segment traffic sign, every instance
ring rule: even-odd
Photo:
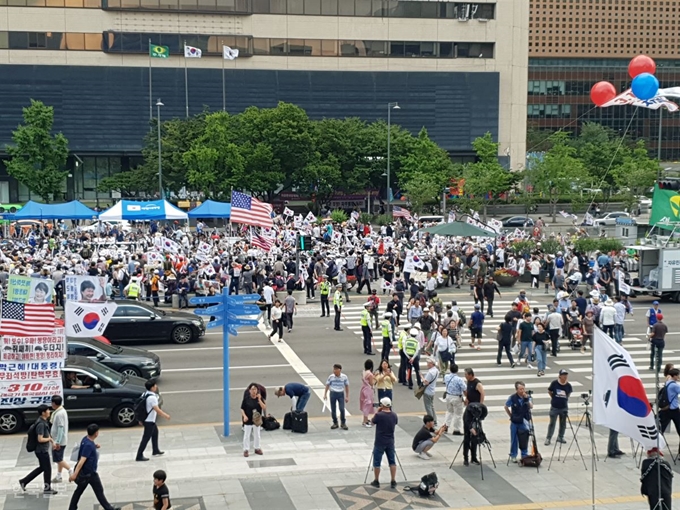
[[[260,311],[259,306],[246,304],[245,305],[231,306],[228,307],[228,311],[234,315],[259,315]]]
[[[243,304],[249,302],[253,302],[259,300],[260,296],[259,294],[249,294],[245,295],[229,295],[227,298],[229,306]],[[217,298],[221,301],[221,297]],[[215,302],[217,301],[212,301]]]
[[[230,323],[227,327],[227,332],[232,335],[237,337],[238,333],[237,327],[231,324]]]
[[[227,313],[227,319],[228,323],[237,326],[257,326],[259,322],[258,320],[250,319],[243,319],[231,314],[232,313]]]
[[[196,309],[194,310],[194,314],[202,316],[213,316],[221,314],[222,310],[221,305],[219,305],[220,310],[214,311],[216,310],[211,310],[211,308],[219,308],[217,307],[202,308]]]
[[[206,326],[208,330],[209,329],[210,329],[222,326],[224,321],[222,319],[218,319],[213,321],[208,322]]]
[[[203,296],[193,297],[189,299],[189,303],[198,305],[199,304],[217,304],[223,302],[223,295],[216,295],[214,296]]]

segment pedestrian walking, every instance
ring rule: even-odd
[[[501,357],[504,350],[512,369],[516,366],[511,351],[511,345],[515,334],[516,326],[511,316],[506,316],[503,323],[500,324],[498,328],[497,338],[498,342],[497,362],[497,366],[501,366]]]
[[[171,508],[171,504],[169,490],[166,484],[167,476],[165,471],[161,470],[156,470],[153,475],[153,502],[154,510],[167,510]]]
[[[297,304],[295,299],[293,296],[293,291],[289,290],[286,297],[284,301],[285,319],[286,325],[288,330],[288,334],[292,332],[293,324],[293,318],[297,313]]]
[[[327,378],[324,395],[325,402],[330,391],[330,402],[331,414],[333,423],[330,429],[338,429],[338,424],[336,406],[340,409],[340,425],[343,430],[348,430],[345,418],[345,404],[349,403],[349,381],[347,376],[342,373],[342,366],[339,364],[333,364],[333,373]]]
[[[278,335],[278,341],[283,343],[283,312],[282,305],[280,300],[276,299],[273,307],[271,311],[272,329],[271,333],[269,335],[269,339],[273,338],[274,335]]]
[[[486,315],[493,318],[493,304],[495,297],[497,293],[500,299],[502,296],[498,286],[491,275],[487,277],[487,281],[483,285],[483,296],[487,304],[487,308]]]
[[[363,420],[362,425],[368,428],[372,427],[370,417],[373,413],[374,409],[373,404],[374,388],[376,381],[373,371],[374,367],[372,359],[367,359],[364,364],[364,371],[362,375],[362,385],[359,397],[359,406],[363,415]]]
[[[56,495],[57,491],[52,489],[51,482],[51,464],[49,452],[50,446],[55,444],[54,439],[51,437],[49,419],[51,412],[50,407],[44,404],[37,407],[37,411],[38,417],[36,422],[29,430],[29,439],[27,442],[27,449],[31,446],[35,447],[33,451],[40,465],[23,478],[19,480],[19,484],[22,491],[26,491],[26,486],[39,475],[43,474],[43,495]],[[32,441],[32,445],[28,444]]]
[[[69,424],[67,412],[63,405],[63,398],[59,395],[54,395],[51,400],[52,408],[50,419],[51,425],[50,434],[54,441],[54,445],[52,451],[52,461],[57,464],[57,474],[51,483],[62,483],[62,478],[61,472],[65,469],[67,472],[71,472],[70,465],[64,459],[64,453],[68,444],[68,436]]]
[[[147,461],[150,460],[143,455],[150,439],[152,443],[152,455],[156,456],[160,456],[165,453],[160,450],[158,438],[159,434],[156,421],[159,415],[163,417],[167,420],[170,420],[170,415],[163,411],[159,406],[158,387],[155,379],[149,379],[145,384],[146,391],[142,396],[145,400],[145,407],[147,415],[142,424],[144,428],[143,435],[136,456],[136,461]]]
[[[463,425],[464,399],[467,389],[466,383],[458,374],[459,367],[454,363],[450,363],[450,373],[445,375],[444,380],[446,391],[446,406],[445,425],[448,430],[452,430],[453,435],[462,435]]]
[[[257,384],[251,383],[248,388],[248,394],[244,396],[241,406],[242,421],[244,425],[243,450],[244,457],[249,457],[251,435],[253,435],[254,451],[255,455],[263,455],[263,451],[260,447],[260,437],[262,422],[266,408],[265,402]]]
[[[92,487],[99,504],[106,510],[121,510],[120,507],[115,507],[110,504],[106,498],[101,480],[97,471],[100,445],[95,442],[99,434],[99,426],[96,424],[92,424],[87,427],[87,436],[81,440],[78,452],[78,462],[68,480],[76,483],[76,488],[69,505],[69,510],[77,510],[79,501],[83,493],[88,486]]]
[[[649,370],[653,370],[660,371],[663,361],[663,350],[665,346],[665,337],[668,332],[668,326],[663,322],[664,316],[660,313],[656,313],[656,322],[651,328],[650,332],[648,335],[648,340],[651,344],[650,355],[650,363]],[[656,367],[654,367],[654,362],[656,358]]]

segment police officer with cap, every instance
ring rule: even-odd
[[[392,324],[391,326],[392,312],[385,312],[383,319],[381,322],[381,329],[383,345],[381,355],[381,359],[388,359],[391,346],[392,332]]]
[[[333,299],[334,309],[335,314],[334,321],[334,331],[342,331],[342,328],[340,326],[341,313],[343,304],[342,288],[342,284],[337,284]]]
[[[371,345],[372,333],[370,325],[371,324],[370,311],[369,313],[370,302],[366,302],[360,316],[360,323],[362,331],[363,337],[363,342],[364,354],[369,355],[375,355],[372,351]]]
[[[404,343],[404,352],[408,360],[408,369],[407,380],[409,389],[413,389],[413,373],[415,370],[417,381],[417,385],[421,387],[421,379],[419,365],[420,355],[419,357],[420,351],[418,337],[420,333],[417,328],[411,328],[409,332],[409,336]]]

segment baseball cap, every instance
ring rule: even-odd
[[[663,320],[664,316],[662,315],[664,314],[658,313],[656,315],[657,320]]]
[[[569,372],[566,370],[563,369],[559,371],[559,375],[568,375]]]
[[[659,305],[659,301],[654,300],[652,304],[655,305]]]
[[[432,363],[430,364],[436,365],[436,360],[432,357],[428,357],[426,360],[427,363]]]
[[[475,309],[479,309],[481,308],[479,303],[475,304],[474,307]]]
[[[380,401],[380,405],[384,407],[391,407],[392,403],[390,398],[388,397],[383,397]]]

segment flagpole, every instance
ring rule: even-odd
[[[152,94],[152,69],[151,46],[151,38],[148,39],[149,45],[148,49],[149,67],[149,115],[150,123],[153,119],[153,115]],[[151,130],[151,123],[150,128]]]
[[[223,41],[221,41],[222,49],[222,93],[223,107],[223,111],[226,111],[226,92],[225,69],[225,65],[224,46]]]
[[[186,114],[186,118],[189,118],[189,106],[188,83],[187,65],[186,46],[186,41],[184,41],[184,53],[185,87],[185,100]]]

